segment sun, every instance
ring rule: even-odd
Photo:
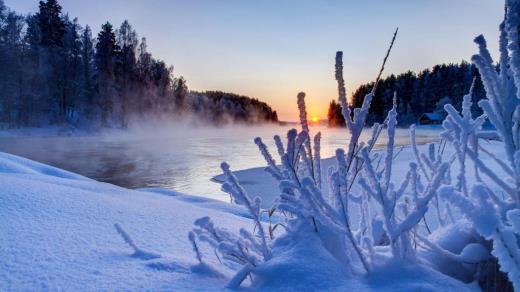
[[[314,117],[313,116],[311,120],[313,120],[311,121],[315,123],[319,122],[319,118],[315,116]]]

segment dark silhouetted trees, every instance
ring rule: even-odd
[[[462,62],[458,64],[447,64],[437,65],[430,69],[426,69],[417,74],[410,71],[396,76],[392,74],[380,81],[371,107],[367,123],[383,122],[392,104],[394,92],[397,94],[398,126],[407,126],[416,122],[423,113],[432,112],[443,112],[442,106],[448,102],[453,104],[457,109],[461,108],[463,95],[468,92],[475,78],[475,88],[473,96],[474,106],[473,110],[476,115],[480,113],[476,102],[485,97],[485,92],[478,72],[474,66],[466,62]],[[361,86],[355,90],[350,99],[352,106],[359,107],[362,103],[364,98],[372,89],[374,83],[368,83]],[[329,126],[344,126],[344,122],[338,122],[339,119],[343,119],[338,104],[330,102],[329,111]]]
[[[253,122],[277,121],[276,113],[266,104],[247,97],[224,93],[207,93],[189,92],[186,80],[182,77],[173,77],[173,67],[155,58],[148,52],[145,38],[140,39],[131,24],[126,20],[116,29],[108,22],[103,25],[95,40],[89,26],[82,27],[76,19],[70,19],[68,15],[62,13],[62,8],[56,0],[39,1],[39,10],[34,15],[22,16],[7,8],[0,0],[0,73],[0,128],[7,128],[55,125],[66,125],[91,128],[110,127],[126,128],[132,119],[147,119],[152,118],[171,119],[194,114],[197,119],[214,122],[233,121]]]

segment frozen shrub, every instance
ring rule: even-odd
[[[322,180],[320,154],[320,132],[311,139],[307,118],[304,93],[299,93],[297,101],[300,113],[301,133],[294,128],[287,133],[287,140],[285,146],[279,136],[274,137],[277,150],[281,162],[279,166],[259,137],[254,140],[267,164],[266,171],[279,181],[280,197],[269,213],[277,212],[286,220],[282,223],[285,228],[284,242],[289,242],[291,237],[297,238],[303,234],[310,234],[319,238],[322,245],[340,262],[353,271],[370,271],[374,256],[374,244],[381,244],[386,235],[386,242],[391,245],[395,256],[401,257],[403,248],[397,247],[406,245],[407,252],[412,252],[410,242],[405,239],[410,229],[414,227],[426,212],[428,204],[440,183],[441,178],[434,177],[431,183],[415,197],[414,204],[407,207],[404,219],[396,220],[396,200],[391,203],[389,198],[394,194],[393,186],[390,182],[397,113],[395,103],[384,124],[376,124],[372,130],[372,136],[366,143],[360,141],[375,90],[368,94],[360,108],[352,109],[347,105],[342,70],[342,52],[336,54],[336,79],[338,83],[339,97],[350,138],[346,151],[339,149],[336,154],[337,166],[330,171],[326,185]],[[195,222],[197,227],[194,232],[199,240],[207,242],[214,247],[221,258],[241,266],[236,275],[230,282],[229,287],[237,287],[246,277],[252,273],[258,264],[271,258],[270,243],[260,219],[260,199],[251,200],[236,178],[231,172],[227,164],[223,163],[222,168],[226,177],[222,189],[231,195],[235,203],[243,205],[249,210],[255,223],[255,236],[241,229],[240,235],[235,235],[214,226],[209,218],[202,218]],[[373,172],[371,152],[379,136],[386,126],[389,136],[389,146],[385,152],[386,170],[383,177]],[[359,228],[352,226],[349,207],[351,201],[358,205],[363,215]],[[362,171],[372,185],[365,184],[363,194],[354,194],[352,188],[361,175]],[[368,211],[370,200],[378,200],[384,208],[381,214]],[[393,38],[376,81],[376,86],[396,37],[397,30]],[[380,188],[383,184],[385,189],[383,201],[380,196],[375,197],[373,187]],[[406,180],[399,188],[400,198],[410,180]],[[196,242],[192,240],[197,257],[201,258]],[[330,188],[332,195],[325,196],[324,188]],[[385,219],[382,226],[380,220],[376,219],[376,215]],[[272,237],[274,227],[269,226],[269,233]],[[411,172],[417,168],[412,163]],[[377,235],[376,239],[372,238],[373,233]],[[368,228],[371,232],[364,232]],[[447,166],[441,165],[441,169]]]
[[[241,187],[236,177],[231,171],[228,164],[222,163],[221,167],[226,177],[226,181],[221,188],[233,197],[235,203],[245,206],[249,212],[253,217],[257,234],[253,234],[244,229],[240,230],[239,235],[235,235],[223,229],[216,227],[209,217],[204,217],[195,221],[196,229],[188,235],[198,260],[202,263],[202,258],[195,239],[195,234],[199,241],[204,241],[208,243],[214,248],[222,262],[232,268],[235,268],[237,264],[240,268],[239,272],[232,278],[228,284],[228,288],[235,288],[239,286],[258,264],[269,259],[271,255],[268,238],[260,221],[260,200],[257,196],[253,201],[249,196],[245,190]]]
[[[385,230],[390,242],[391,249],[394,256],[403,259],[414,255],[415,251],[412,247],[410,233],[425,215],[428,209],[429,203],[434,197],[440,185],[449,166],[446,162],[432,167],[433,175],[427,186],[420,193],[416,187],[412,189],[413,198],[407,199],[404,195],[410,183],[411,178],[416,180],[416,166],[412,163],[405,180],[397,187],[391,181],[391,173],[393,168],[395,129],[397,121],[396,103],[394,98],[394,104],[392,110],[388,113],[387,124],[388,140],[384,163],[384,168],[382,172],[378,172],[374,167],[374,163],[366,147],[361,150],[361,156],[363,159],[364,171],[363,176],[359,181],[361,186],[368,196],[380,205]],[[402,207],[402,219],[398,220],[396,208]],[[369,236],[366,240],[372,240]]]
[[[520,233],[518,229],[518,217],[520,205],[520,51],[519,46],[520,0],[507,0],[505,21],[500,25],[500,38],[499,42],[500,54],[499,71],[496,70],[487,47],[483,36],[478,36],[475,41],[479,48],[479,53],[473,56],[472,60],[481,74],[487,98],[479,103],[485,114],[495,128],[502,141],[506,154],[506,160],[497,157],[478,143],[478,132],[484,120],[484,116],[472,119],[470,109],[471,93],[464,97],[463,108],[460,114],[450,105],[444,106],[449,115],[444,123],[445,130],[443,136],[452,144],[461,165],[456,187],[444,187],[441,193],[443,197],[456,207],[472,222],[475,229],[484,237],[493,243],[492,253],[498,260],[501,270],[507,273],[509,278],[516,290],[520,290]],[[470,159],[476,167],[477,180],[481,182],[473,186],[469,192],[466,183],[464,167],[466,158]],[[483,162],[479,155],[479,150],[490,156],[507,176],[502,178],[488,165]],[[496,184],[505,196],[500,196],[487,185],[486,181]],[[480,175],[484,176],[487,180],[481,180]]]
[[[339,100],[348,133],[346,149],[336,149],[336,165],[322,177],[320,157],[320,133],[311,138],[307,117],[304,92],[297,96],[301,130],[291,129],[287,134],[285,144],[280,136],[274,137],[279,164],[273,157],[260,137],[254,140],[267,164],[266,170],[279,182],[279,196],[274,205],[267,213],[270,218],[276,214],[278,222],[273,226],[260,220],[260,199],[250,197],[224,162],[221,167],[227,179],[221,188],[231,195],[235,203],[245,206],[254,220],[254,233],[242,229],[238,235],[216,227],[208,217],[195,221],[196,227],[190,237],[199,262],[202,258],[196,241],[204,241],[213,246],[222,262],[237,271],[228,287],[238,287],[248,275],[254,280],[255,268],[277,256],[272,250],[272,246],[288,245],[305,237],[312,237],[352,274],[372,273],[376,269],[380,257],[420,264],[425,261],[419,257],[418,250],[434,253],[464,267],[470,266],[469,277],[476,277],[475,272],[481,263],[497,260],[516,289],[520,289],[520,210],[520,52],[518,35],[520,0],[507,0],[507,16],[501,27],[500,48],[501,55],[499,72],[495,67],[481,35],[474,40],[479,46],[479,54],[471,58],[480,71],[488,99],[479,103],[486,115],[474,118],[470,111],[472,90],[465,96],[460,114],[452,105],[446,105],[447,117],[443,124],[444,129],[440,145],[430,144],[424,154],[417,147],[414,126],[410,128],[411,148],[416,160],[410,163],[404,180],[398,184],[393,179],[395,153],[394,149],[397,115],[396,96],[384,122],[373,126],[368,141],[360,141],[379,80],[396,37],[395,33],[371,92],[367,94],[359,109],[348,105],[343,74],[342,51],[336,54],[335,77],[337,81]],[[471,223],[475,236],[458,248],[443,247],[419,229],[422,221],[428,233],[434,232],[427,225],[426,214],[433,207],[440,228],[450,230],[449,238],[462,231],[457,229],[457,221],[450,206],[459,210]],[[479,139],[485,136],[479,131],[486,117],[491,121],[504,145],[508,160],[502,160],[479,144]],[[488,154],[509,177],[500,177],[479,158],[480,153]],[[380,135],[385,130],[388,137],[386,148],[375,153],[373,149]],[[467,176],[468,160],[473,164],[477,183],[471,186]],[[454,149],[454,155],[446,161],[442,160],[446,142]],[[500,198],[488,185],[489,181],[496,184],[506,196]],[[455,179],[452,183],[450,165],[458,161]],[[359,221],[352,220],[353,209],[359,212]]]

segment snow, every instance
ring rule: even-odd
[[[484,241],[476,232],[469,221],[463,219],[458,221],[454,224],[439,228],[432,233],[429,237],[430,240],[446,250],[454,254],[461,254],[468,244],[481,243]],[[455,259],[439,256],[439,254],[431,251],[421,251],[420,254],[424,258],[435,268],[456,279],[467,282],[472,280],[475,269],[474,265],[466,265]],[[467,250],[466,254],[470,251],[471,250]]]
[[[240,228],[251,230],[253,224],[243,207],[160,189],[129,190],[93,180],[16,156],[0,153],[0,220],[2,224],[0,231],[0,291],[49,290],[81,291],[98,290],[178,290],[223,290],[233,273],[221,267],[206,245],[199,243],[204,263],[199,265],[188,236],[197,218],[209,216],[220,226],[235,232]],[[381,273],[359,278],[350,277],[320,244],[312,244],[318,239],[311,236],[301,241],[293,248],[274,248],[273,252],[280,256],[257,269],[257,289],[277,291],[316,289],[343,290],[432,290],[440,286],[460,291],[473,290],[473,286],[460,283],[425,267],[402,267],[397,264],[387,264],[380,267]]]
[[[0,152],[0,173],[24,174],[43,175],[51,176],[68,179],[77,180],[89,180],[88,178],[63,170],[53,167],[42,164],[34,161],[30,161],[26,159],[13,155],[5,153]]]
[[[190,272],[190,268],[196,261],[187,237],[195,218],[210,214],[218,223],[233,229],[250,226],[248,220],[242,217],[205,206],[197,202],[186,202],[174,196],[167,196],[152,192],[127,190],[108,184],[97,182],[8,154],[1,154],[0,182],[2,186],[0,200],[0,220],[2,224],[0,231],[0,291],[23,290],[170,290],[194,288],[194,282],[200,287],[220,289],[226,283]],[[148,260],[133,256],[133,250],[128,247],[114,227],[117,222],[142,250],[161,255],[159,259]],[[209,264],[215,264],[216,260],[209,259]]]
[[[378,259],[382,264],[376,267],[372,274],[358,278],[345,269],[345,265],[339,262],[328,253],[319,242],[318,238],[311,233],[296,239],[291,239],[292,245],[288,246],[282,241],[273,250],[273,259],[256,270],[257,284],[254,288],[264,291],[440,291],[477,291],[472,285],[464,285],[453,279],[448,278],[429,268],[419,265],[408,265],[399,261],[384,261],[387,259]]]
[[[243,170],[238,170],[233,172],[238,178],[241,184],[249,194],[262,197],[262,206],[266,208],[271,207],[273,202],[280,193],[278,186],[278,181],[265,171],[265,167],[259,167]],[[415,161],[415,155],[412,146],[403,146],[401,151],[397,154],[394,163],[392,177],[392,181],[399,182],[403,181],[406,177],[409,166],[409,162]],[[499,157],[505,157],[505,152],[501,143],[497,141],[484,141],[480,144],[491,153]],[[491,166],[495,174],[500,177],[505,177],[506,173],[502,168],[496,166],[496,161],[483,153],[480,157],[485,165]],[[337,162],[335,157],[322,159],[321,164],[321,176],[326,179],[329,175],[329,168],[335,167]],[[468,165],[466,171],[468,181],[468,185],[475,183],[474,176],[474,168],[472,162],[466,161]],[[455,152],[448,144],[444,150],[444,156],[447,161]],[[425,144],[418,147],[418,151],[422,153],[427,153],[430,144]],[[221,183],[224,181],[224,175],[220,174],[212,178],[213,181]],[[452,169],[458,169],[459,163],[456,161],[452,163]],[[323,192],[328,195],[328,189],[324,187]],[[383,150],[374,150],[374,152],[380,152]],[[497,187],[493,183],[489,185]]]

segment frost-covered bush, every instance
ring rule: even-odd
[[[418,188],[419,179],[417,175],[417,165],[412,163],[404,181],[399,185],[394,185],[391,181],[392,168],[393,170],[395,129],[397,121],[396,102],[394,97],[394,104],[388,115],[387,121],[388,133],[388,139],[384,161],[384,169],[381,171],[374,167],[374,159],[370,157],[367,147],[361,150],[361,156],[363,160],[364,170],[363,177],[360,178],[359,183],[366,194],[365,198],[369,197],[375,201],[379,205],[386,233],[389,239],[393,256],[403,259],[414,256],[415,251],[412,247],[411,235],[410,231],[414,231],[419,222],[423,219],[429,207],[430,201],[434,198],[446,175],[449,165],[446,163],[430,164],[432,173],[429,181],[426,187]],[[405,193],[409,187],[411,181],[411,196],[406,196]],[[398,215],[396,208],[401,208],[401,220],[397,219]],[[371,238],[369,235],[365,240],[369,242],[368,247],[370,248]]]
[[[442,135],[454,148],[460,167],[456,185],[443,187],[439,194],[457,208],[472,222],[475,229],[480,235],[493,242],[492,253],[498,260],[501,270],[506,273],[516,290],[520,290],[520,230],[518,225],[520,216],[520,49],[519,45],[520,9],[520,0],[507,0],[505,21],[500,25],[500,38],[499,42],[500,52],[499,71],[495,66],[486,45],[486,41],[482,35],[474,39],[479,48],[479,53],[471,58],[480,72],[488,99],[478,102],[485,114],[474,119],[471,115],[471,91],[464,98],[461,114],[450,105],[445,106],[448,115],[443,124],[445,130]],[[479,144],[479,131],[486,118],[493,124],[505,149],[506,159],[501,159]],[[474,165],[477,184],[471,187],[467,186],[465,162],[468,157]],[[480,153],[488,155],[507,176],[499,177],[493,167],[483,162]],[[489,183],[496,185],[499,189],[491,187]]]
[[[240,229],[239,236],[220,228],[216,227],[209,217],[204,217],[195,221],[196,228],[188,235],[198,260],[202,264],[202,257],[195,239],[195,235],[200,240],[208,243],[215,248],[221,262],[233,269],[238,265],[240,269],[230,281],[227,287],[234,288],[238,287],[259,263],[269,260],[271,256],[270,248],[268,244],[268,238],[260,221],[261,210],[260,209],[260,198],[256,197],[253,201],[250,197],[238,182],[237,178],[231,171],[228,164],[222,163],[221,167],[226,177],[226,181],[221,188],[232,196],[237,204],[244,205],[252,216],[255,223],[256,236],[244,229]]]
[[[418,264],[430,264],[444,273],[465,281],[482,278],[482,263],[497,261],[516,289],[520,289],[520,53],[518,32],[520,25],[520,0],[506,0],[507,13],[505,21],[501,26],[499,71],[494,65],[482,36],[475,39],[481,51],[471,59],[479,69],[487,94],[487,99],[479,103],[485,114],[476,118],[471,115],[472,88],[465,97],[460,112],[449,104],[444,106],[447,114],[439,145],[430,144],[425,154],[420,152],[416,142],[415,127],[410,128],[411,149],[416,161],[410,161],[404,180],[397,184],[393,178],[394,162],[397,155],[394,146],[397,123],[396,97],[384,123],[373,125],[368,141],[361,139],[377,85],[395,38],[395,34],[372,91],[366,95],[360,108],[353,108],[348,104],[343,76],[342,51],[336,54],[335,76],[337,81],[339,100],[348,133],[346,149],[337,149],[334,167],[322,171],[320,149],[321,133],[311,137],[305,105],[305,93],[299,93],[297,98],[301,128],[288,131],[285,142],[279,135],[274,137],[279,164],[260,137],[254,140],[267,164],[266,170],[279,182],[279,195],[271,209],[264,211],[260,210],[260,199],[250,197],[226,164],[221,165],[227,179],[222,188],[231,195],[235,203],[245,206],[253,219],[254,225],[252,233],[242,229],[238,235],[216,227],[208,217],[195,221],[196,228],[190,236],[197,258],[203,261],[196,241],[204,241],[213,246],[220,260],[238,273],[230,282],[229,287],[238,287],[249,275],[254,284],[256,268],[277,257],[275,249],[282,245],[291,248],[292,244],[306,238],[312,238],[353,276],[375,272],[381,259]],[[499,136],[507,155],[505,161],[478,143],[480,138]],[[488,155],[508,177],[501,177],[480,159],[482,154]],[[487,117],[495,127],[498,135],[483,133],[481,129]],[[372,151],[383,131],[387,134],[386,148],[379,151]],[[453,150],[453,155],[447,158],[442,155],[447,143]],[[468,170],[472,165],[475,177],[468,177]],[[466,217],[468,223],[461,224],[460,216]],[[264,212],[270,220],[260,220]],[[498,186],[501,195],[489,185]],[[457,169],[451,167],[455,161],[458,165]],[[432,217],[437,221],[430,225]]]
[[[300,116],[301,132],[294,129],[288,131],[285,146],[279,135],[274,138],[281,164],[277,163],[261,139],[256,137],[255,142],[267,163],[266,169],[279,183],[279,197],[268,213],[270,217],[276,214],[281,221],[274,225],[262,223],[260,219],[260,199],[251,200],[225,162],[222,166],[226,179],[222,189],[231,195],[235,203],[243,205],[249,210],[255,222],[254,235],[242,229],[239,236],[216,228],[209,218],[198,219],[195,231],[198,239],[209,243],[216,249],[218,256],[242,267],[228,286],[237,287],[258,265],[272,258],[271,248],[275,230],[281,225],[283,243],[305,236],[316,236],[327,251],[348,270],[354,273],[370,272],[375,264],[376,246],[385,245],[394,259],[415,261],[416,248],[412,244],[419,222],[423,219],[431,201],[436,195],[436,191],[446,179],[448,165],[433,157],[425,158],[428,170],[424,169],[427,179],[425,187],[420,181],[417,164],[411,163],[406,179],[397,186],[391,180],[394,157],[395,130],[397,125],[396,101],[383,124],[373,125],[370,139],[364,143],[361,138],[376,87],[366,97],[360,108],[351,108],[347,102],[343,74],[342,51],[336,54],[336,79],[338,83],[339,100],[346,123],[349,142],[345,150],[339,148],[336,153],[336,166],[327,171],[328,175],[322,179],[320,147],[321,133],[317,134],[311,139],[307,118],[304,93],[299,93],[297,99]],[[386,151],[377,154],[372,151],[381,133],[386,130],[388,138]],[[376,86],[380,77],[396,36],[396,31],[374,86]],[[359,208],[360,220],[351,217],[352,208]],[[191,236],[197,258],[201,257],[192,234]],[[379,159],[384,161],[379,169]],[[269,231],[267,236],[264,225]]]

